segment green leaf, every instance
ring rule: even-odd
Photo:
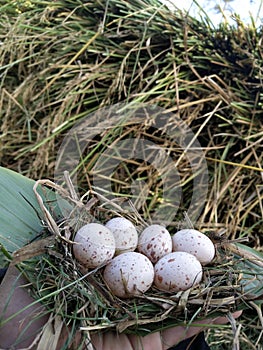
[[[241,287],[241,291],[244,295],[245,299],[251,300],[255,298],[259,300],[259,304],[263,302],[263,254],[255,249],[239,243],[234,243],[237,248],[237,254],[235,254],[235,258],[236,262],[235,267],[241,274],[241,281],[240,279]]]
[[[6,262],[6,256],[13,253],[16,250],[29,243],[39,235],[43,229],[42,213],[33,190],[33,188],[35,181],[8,169],[0,167],[0,266],[3,266]],[[63,205],[63,210],[71,210],[71,206],[67,202],[60,198],[50,189],[45,189],[45,196],[41,188],[39,192],[43,199],[46,206],[52,211],[52,215],[58,220],[62,217],[61,209]]]

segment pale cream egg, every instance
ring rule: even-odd
[[[94,268],[99,266],[107,262],[114,256],[115,252],[115,241],[114,237],[112,233],[108,228],[101,224],[97,223],[89,223],[80,228],[77,232],[74,239],[73,252],[76,259],[86,268]]]
[[[115,257],[109,262],[105,268],[103,275],[105,281],[107,285],[113,294],[119,297],[123,298],[127,298],[145,293],[151,286],[153,282],[154,276],[154,269],[152,264],[150,260],[145,256],[137,252],[126,252]]]
[[[193,255],[204,265],[208,264],[213,260],[215,253],[215,247],[212,241],[204,234],[194,229],[182,229],[174,234],[172,238],[173,251],[180,251],[187,252]]]
[[[202,279],[202,267],[201,263],[197,260],[195,256],[185,252],[173,252],[166,255],[159,260],[154,267],[155,273],[154,283],[157,289],[170,292],[177,292],[186,290],[198,284]]]
[[[126,252],[130,251],[134,251],[136,249],[138,241],[138,234],[136,229],[132,222],[125,218],[121,217],[116,217],[111,219],[107,222],[105,226],[109,229],[110,229],[114,236],[115,240],[116,247],[116,251],[115,254],[117,255]]]
[[[138,244],[137,248],[139,252],[145,255],[154,263],[155,263],[162,257],[172,251],[172,241],[171,236],[167,229],[163,226],[156,224],[154,224],[149,226],[143,230],[139,237]]]

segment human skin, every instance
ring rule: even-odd
[[[144,337],[138,337],[134,335],[129,335],[121,334],[117,335],[113,332],[108,332],[103,335],[104,336],[98,335],[93,336],[92,340],[95,350],[166,350],[174,346],[183,340],[191,337],[197,334],[211,326],[227,324],[228,322],[227,317],[218,317],[214,319],[205,319],[199,322],[198,325],[194,323],[191,327],[187,328],[182,326],[173,327],[169,329],[165,330],[161,332],[156,332],[151,334]],[[237,311],[231,315],[235,318],[237,318],[241,315],[241,311]],[[205,326],[201,326],[202,323]]]
[[[16,348],[25,348],[29,346],[35,337],[39,329],[47,322],[48,316],[44,317],[37,317],[43,310],[40,304],[36,304],[31,306],[17,315],[8,322],[0,327],[0,349],[8,349],[11,345],[15,344],[16,339],[23,338],[23,342],[22,340]],[[6,319],[23,308],[31,304],[33,300],[26,288],[20,287],[28,282],[23,278],[15,267],[10,267],[7,272],[0,286],[0,322],[4,319]],[[36,317],[35,321],[31,321]],[[22,334],[24,330],[26,334]]]
[[[36,317],[45,310],[38,302],[28,307],[34,301],[25,288],[20,286],[26,285],[27,281],[21,276],[15,267],[10,267],[0,287],[0,321],[5,319],[24,308],[26,309],[6,323],[0,326],[0,349],[14,349],[28,348],[31,344],[30,350],[36,349],[38,344],[33,342],[39,332],[47,323],[49,314],[40,317]],[[164,331],[153,333],[144,337],[140,337],[133,335],[117,334],[113,331],[92,335],[91,340],[95,350],[166,350],[177,344],[184,339],[191,337],[207,328],[209,325],[224,324],[228,323],[227,317],[217,317],[219,318],[202,320],[198,325],[187,328],[182,326],[173,327]],[[69,330],[65,327],[62,331],[59,341],[55,350],[60,350],[68,336]],[[72,349],[77,349],[77,344],[80,338],[80,335],[75,338],[74,342],[71,346]],[[241,312],[236,312],[232,315],[236,318],[240,316]],[[20,343],[16,345],[16,339],[21,339]]]

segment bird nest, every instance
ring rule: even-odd
[[[242,244],[212,237],[216,248],[216,256],[210,264],[203,267],[203,278],[201,283],[187,290],[174,293],[160,291],[153,286],[144,294],[127,299],[122,299],[113,295],[103,279],[103,266],[85,271],[74,257],[72,250],[74,235],[80,226],[95,220],[104,224],[109,218],[120,216],[128,219],[137,227],[139,234],[147,224],[129,200],[121,197],[111,201],[105,198],[100,192],[91,190],[78,200],[68,175],[66,177],[67,189],[61,187],[48,180],[40,180],[35,183],[34,190],[42,212],[43,222],[43,229],[37,240],[15,252],[13,258],[13,264],[17,264],[31,283],[33,296],[45,305],[47,309],[60,316],[66,324],[73,324],[79,329],[86,331],[97,331],[103,329],[115,329],[120,332],[132,332],[138,334],[143,334],[181,324],[188,325],[195,321],[205,318],[224,314],[245,308],[250,302],[262,297],[263,265],[263,258],[258,252]],[[38,192],[40,186],[45,196],[50,186],[57,195],[57,201],[44,200]],[[59,218],[54,213],[54,207],[59,202],[67,208],[68,214]],[[177,223],[179,228],[186,227],[192,224],[187,220],[183,223]],[[122,205],[126,201],[127,206]]]

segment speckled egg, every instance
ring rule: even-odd
[[[155,273],[154,283],[157,288],[164,291],[174,292],[183,291],[188,289],[198,284],[202,279],[202,267],[201,263],[197,260],[195,256],[185,252],[173,252],[161,258],[156,264],[154,269]]]
[[[114,237],[112,233],[108,228],[101,224],[97,223],[89,223],[80,228],[77,232],[74,239],[73,251],[75,258],[86,268],[94,268],[99,266],[105,263],[111,259],[114,255],[115,251],[115,241]]]
[[[115,240],[116,248],[116,250],[115,254],[117,255],[126,252],[133,251],[136,249],[138,241],[138,234],[136,229],[132,222],[125,218],[121,217],[111,218],[105,225],[108,229],[110,229],[114,236]]]
[[[147,256],[151,261],[151,262],[155,263],[162,257],[172,251],[172,241],[171,236],[167,229],[159,224],[154,224],[149,226],[143,230],[139,237],[138,244],[138,248],[137,246],[138,251]]]
[[[106,283],[113,294],[117,296],[122,298],[126,298],[134,296],[139,295],[146,292],[151,286],[153,282],[154,276],[154,269],[152,264],[149,259],[145,256],[137,252],[126,252],[115,257],[111,260],[105,268],[103,275]]]
[[[209,263],[213,260],[215,253],[215,248],[213,242],[204,234],[194,229],[182,229],[174,234],[173,238],[172,236],[173,251],[182,251],[187,252],[193,255],[204,265]]]

